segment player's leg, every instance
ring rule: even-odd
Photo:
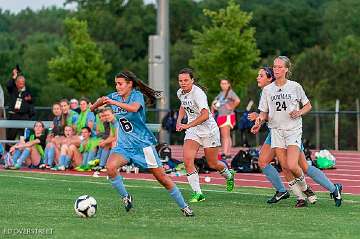
[[[282,181],[278,172],[270,163],[273,159],[275,155],[275,151],[271,149],[271,135],[272,134],[268,133],[263,145],[261,148],[258,161],[259,166],[265,175],[272,185],[276,190],[276,192],[273,197],[268,200],[267,203],[276,203],[281,200],[289,198],[289,193],[286,189]]]
[[[157,168],[150,168],[149,170],[159,182],[160,183],[166,188],[171,196],[175,201],[180,208],[184,215],[185,216],[194,216],[193,212],[189,206],[186,203],[184,199],[182,194],[176,185],[171,179],[165,172],[163,167],[159,167]]]
[[[118,150],[114,150],[110,155],[106,165],[107,169],[107,174],[112,185],[116,190],[123,201],[125,209],[128,212],[133,206],[133,201],[132,197],[127,191],[124,185],[122,176],[119,175],[118,170],[121,167],[127,164],[128,160],[123,156],[123,150],[119,149]]]
[[[35,167],[39,165],[41,160],[41,156],[37,149],[36,150],[35,146],[31,146],[33,147],[30,147],[30,157],[31,165],[35,166]]]
[[[225,156],[224,160],[226,157],[230,155],[230,150],[232,145],[230,132],[231,130],[230,126],[228,125],[223,125],[220,129],[221,142],[223,147],[223,152]]]
[[[186,173],[187,171],[187,179],[193,191],[193,194],[191,200],[190,198],[190,202],[198,202],[206,200],[201,190],[199,179],[199,175],[194,164],[194,161],[200,145],[198,142],[192,139],[186,139],[186,136],[185,139],[183,147],[183,157]]]
[[[328,177],[319,169],[311,165],[308,165],[305,156],[303,152],[301,152],[300,155],[299,161],[299,165],[306,174],[310,177],[317,183],[327,189],[330,193],[330,195],[334,200],[337,207],[341,206],[342,198],[341,192],[342,190],[342,185],[340,184],[336,184],[332,183]],[[304,193],[307,195],[307,192]]]

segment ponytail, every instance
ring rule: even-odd
[[[152,104],[154,104],[157,98],[158,99],[163,98],[162,91],[157,91],[148,86],[139,79],[137,77],[133,72],[129,71],[122,71],[115,76],[115,78],[124,78],[127,82],[132,81],[133,83],[133,88],[138,88],[148,99],[147,103]]]

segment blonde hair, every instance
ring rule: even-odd
[[[278,59],[282,60],[285,64],[285,67],[289,69],[288,70],[285,76],[288,80],[290,78],[292,74],[291,69],[292,71],[292,65],[290,59],[286,56],[279,56],[275,58],[275,60]]]

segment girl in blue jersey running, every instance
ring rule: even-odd
[[[185,202],[183,197],[180,191],[168,175],[166,175],[155,148],[157,142],[155,137],[145,124],[145,103],[143,93],[152,101],[159,97],[159,93],[150,88],[137,79],[136,75],[129,71],[124,71],[115,76],[116,92],[112,93],[107,96],[98,99],[91,108],[92,111],[103,104],[111,105],[112,109],[116,115],[116,120],[115,124],[116,130],[116,146],[112,148],[107,164],[107,173],[113,186],[122,198],[125,206],[125,210],[128,211],[133,207],[133,201],[132,197],[125,188],[122,177],[118,174],[118,169],[129,163],[133,163],[142,168],[148,169],[154,176],[169,192],[181,209],[184,216],[194,216],[193,212]]]

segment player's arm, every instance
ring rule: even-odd
[[[254,134],[257,134],[259,131],[263,123],[267,120],[268,116],[268,113],[267,112],[263,112],[261,111],[258,116],[255,120],[255,123],[253,127],[252,127],[250,131]]]
[[[297,111],[293,111],[289,113],[291,118],[295,119],[302,116],[303,115],[304,115],[311,111],[312,107],[311,103],[310,102],[309,100],[301,109]]]
[[[121,102],[116,101],[111,99],[107,97],[105,97],[105,103],[108,104],[117,106],[129,112],[136,112],[140,110],[141,104],[137,102],[134,102],[130,104],[128,104]]]
[[[182,127],[183,129],[187,129],[193,127],[194,127],[201,124],[207,120],[208,118],[209,120],[209,110],[205,108],[203,108],[200,112],[200,114],[196,119],[191,122],[187,124],[183,124]]]
[[[182,106],[180,106],[177,120],[176,125],[176,131],[180,131],[184,128],[182,128],[182,123],[181,123],[183,118],[184,118],[186,113],[184,107]]]
[[[97,99],[90,107],[90,109],[92,112],[99,107],[105,104],[106,104],[104,100],[104,97],[101,97]]]

